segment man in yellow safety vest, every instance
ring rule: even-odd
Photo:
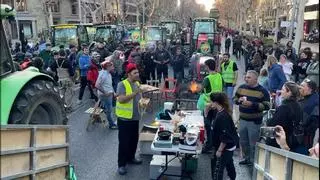
[[[118,137],[119,141],[118,154],[118,172],[120,175],[124,175],[127,173],[126,166],[127,163],[136,164],[140,164],[143,162],[139,159],[135,158],[135,154],[138,142],[139,130],[139,126],[140,114],[138,109],[139,101],[141,97],[141,91],[139,87],[139,72],[135,64],[129,63],[126,67],[127,78],[119,83],[117,89],[116,115],[118,119],[117,123],[119,132]]]
[[[238,73],[237,74],[238,70],[237,65],[234,61],[230,60],[230,55],[229,53],[225,53],[224,55],[223,53],[223,62],[221,65],[221,74],[223,79],[224,85],[224,90],[227,95],[229,100],[229,104],[232,109],[233,106],[233,99],[232,101],[234,88],[236,86]]]
[[[209,59],[205,61],[206,68],[209,73],[204,79],[203,82],[203,92],[206,96],[206,104],[210,101],[209,96],[210,98],[210,94],[217,92],[222,92],[223,90],[222,78],[219,72],[216,71],[216,61],[213,59]],[[207,139],[204,147],[202,151],[204,153],[210,153],[213,147],[212,141],[211,126],[213,117],[215,116],[216,112],[215,110],[209,110],[211,111],[205,113],[205,119],[204,124],[205,122],[205,128],[207,136]]]

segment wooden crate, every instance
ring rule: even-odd
[[[53,145],[65,144],[67,142],[66,135],[66,130],[64,129],[38,129],[36,135],[36,147],[39,147]]]
[[[36,158],[36,167],[37,171],[39,169],[48,167],[61,164],[67,161],[67,148],[60,148],[58,149],[52,149],[37,151]]]
[[[1,143],[1,151],[11,150],[24,149],[30,147],[31,143],[31,129],[4,129],[0,131]]]
[[[25,153],[22,153],[6,155],[1,155],[1,177],[11,176],[19,173],[28,172],[30,169],[30,157],[31,157],[29,152]]]
[[[319,179],[319,169],[312,166],[306,165],[297,161],[294,161],[293,163],[293,167],[292,174],[293,172],[292,179],[293,180],[312,180]]]
[[[38,174],[36,174],[36,179],[43,180],[64,180],[66,176],[66,168],[64,167],[60,168],[57,168],[49,171],[45,171]]]
[[[255,154],[255,159],[254,164],[253,175],[252,180],[262,180],[266,179],[271,180],[310,180],[319,179],[319,160],[303,155],[291,152],[263,144],[257,143]]]
[[[35,178],[35,179],[42,180],[64,180],[66,176],[67,171],[66,167],[60,167],[62,168],[58,168],[46,171],[40,172],[41,173],[36,173]],[[15,180],[29,180],[33,179],[29,176],[25,176],[25,177],[18,178]]]
[[[26,180],[31,179],[48,180],[65,179],[66,175],[68,171],[69,161],[68,127],[69,126],[53,125],[9,125],[5,126],[1,126],[1,172],[0,179],[15,179]]]

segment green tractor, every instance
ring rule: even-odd
[[[150,45],[155,45],[153,46],[157,47],[157,42],[162,42],[162,43],[166,48],[169,44],[167,42],[167,28],[163,26],[146,26],[144,29],[143,37],[144,37],[145,44]]]
[[[59,46],[61,45],[65,45],[63,46],[68,48],[69,44],[73,44],[77,46],[78,49],[81,49],[81,44],[85,43],[88,44],[89,42],[88,27],[90,27],[90,25],[86,24],[58,24],[60,25],[55,25],[51,26],[51,42],[53,46],[52,50],[55,51],[59,51]]]
[[[215,49],[214,44],[214,40],[216,37],[217,32],[217,28],[216,19],[210,18],[197,18],[193,20],[192,24],[192,28],[191,33],[192,31],[191,38],[191,50],[192,52],[196,52],[196,51],[203,54],[213,54]]]
[[[9,6],[1,3],[1,11],[0,16],[1,20],[0,27],[1,44],[0,49],[1,57],[0,74],[1,96],[1,101],[0,105],[1,109],[0,121],[1,125],[14,124],[67,124],[67,119],[65,110],[63,97],[60,95],[59,88],[54,84],[54,80],[49,76],[39,72],[38,68],[30,67],[22,71],[16,69],[10,53],[5,33],[3,21],[6,20],[14,20],[15,10]]]
[[[176,42],[181,39],[180,34],[180,26],[179,21],[167,20],[168,21],[164,21],[160,22],[160,26],[162,26],[166,27],[168,31],[167,36],[167,37],[170,41],[170,43],[175,42]]]

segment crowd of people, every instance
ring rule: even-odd
[[[272,47],[265,47],[259,39],[251,40],[236,34],[233,38],[233,53],[237,60],[233,60],[228,52],[231,44],[231,37],[227,35],[225,43],[226,51],[219,60],[212,58],[204,63],[209,74],[203,79],[200,99],[203,103],[201,107],[198,100],[198,108],[204,112],[207,139],[203,152],[213,152],[212,167],[212,179],[222,179],[225,166],[231,179],[236,179],[236,174],[232,158],[234,149],[239,146],[243,155],[243,160],[238,164],[251,166],[254,159],[255,145],[260,139],[260,128],[263,124],[263,112],[276,108],[273,118],[267,120],[266,125],[276,127],[278,136],[265,142],[269,145],[289,150],[300,154],[318,156],[319,116],[319,54],[311,52],[310,48],[304,48],[299,51],[293,48],[291,40],[288,42],[285,48],[281,48],[278,43],[274,43]],[[73,88],[75,83],[80,83],[80,89],[77,104],[81,104],[86,87],[88,87],[92,99],[100,103],[106,113],[110,129],[119,129],[119,143],[118,172],[122,175],[126,174],[126,163],[140,164],[141,160],[134,157],[138,139],[138,130],[140,115],[137,109],[140,97],[139,83],[146,84],[147,80],[154,79],[168,78],[169,65],[173,67],[174,77],[181,84],[185,76],[184,68],[187,58],[182,52],[182,47],[176,47],[173,53],[165,49],[162,42],[142,48],[137,45],[133,47],[131,51],[126,52],[123,46],[119,45],[113,53],[108,50],[103,42],[97,42],[96,47],[90,50],[87,44],[82,44],[79,52],[75,45],[70,44],[67,51],[62,45],[59,51],[52,52],[50,43],[46,43],[46,48],[32,59],[30,54],[26,54],[22,57],[16,51],[17,68],[24,69],[30,66],[35,66],[42,72],[52,77],[60,87],[65,97],[65,103],[68,111],[72,111]],[[245,66],[245,83],[236,88],[239,76],[237,62],[243,59]],[[240,113],[240,122],[237,130],[232,119],[233,105],[238,105]],[[112,115],[114,106],[117,122]]]
[[[203,94],[207,94],[207,105],[204,111],[206,116],[205,121],[207,136],[207,140],[203,152],[213,153],[212,166],[212,175],[213,179],[223,179],[223,169],[226,168],[230,179],[235,179],[236,175],[230,151],[235,150],[238,141],[241,150],[243,159],[238,164],[252,167],[254,161],[255,147],[256,143],[261,141],[263,135],[260,131],[261,126],[275,127],[275,137],[267,138],[265,142],[266,144],[293,152],[314,157],[319,158],[319,60],[319,55],[307,47],[299,51],[293,48],[293,44],[290,40],[283,49],[278,43],[274,43],[272,47],[263,46],[262,40],[257,39],[250,41],[246,38],[236,34],[232,37],[234,39],[232,51],[238,61],[242,60],[241,55],[242,53],[245,66],[245,84],[239,85],[233,97],[233,88],[236,84],[238,75],[237,70],[237,65],[231,60],[228,53],[223,54],[220,69],[216,69],[214,63],[220,61],[208,60],[205,62],[209,74],[203,81]],[[222,107],[232,118],[232,110],[233,104],[238,105],[240,113],[240,122],[238,127],[239,141],[233,135],[233,123],[228,125],[229,118],[225,116],[225,123],[218,119],[222,118],[218,115]],[[275,109],[272,118],[263,121],[266,110]],[[226,52],[229,52],[231,36],[226,35],[225,46]],[[218,102],[216,99],[217,93],[222,93]],[[217,126],[225,130],[215,129]]]

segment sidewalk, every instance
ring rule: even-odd
[[[319,43],[314,43],[302,42],[301,44],[301,48],[303,48],[310,47],[312,52],[318,52],[319,54]],[[290,39],[281,39],[280,43],[285,46],[289,40]]]

